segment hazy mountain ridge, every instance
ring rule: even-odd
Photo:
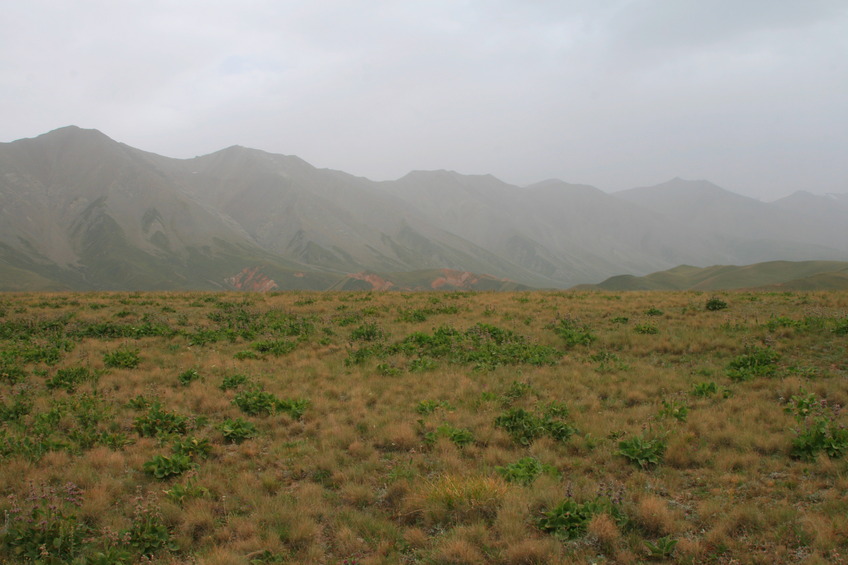
[[[763,253],[770,259],[804,260],[812,257],[833,259],[844,258],[848,249],[848,225],[834,218],[823,222],[820,214],[826,207],[818,201],[825,198],[806,193],[811,199],[798,193],[773,203],[768,203],[729,192],[707,181],[688,181],[676,178],[656,186],[636,188],[616,193],[615,196],[655,211],[665,216],[674,216],[694,228],[716,232],[736,240],[742,262],[755,262],[764,260]],[[800,199],[805,201],[806,206],[797,206]],[[767,249],[776,244],[775,250]]]
[[[244,269],[257,269],[281,288],[326,288],[352,280],[348,275],[362,273],[419,273],[420,280],[405,279],[404,288],[428,286],[432,272],[442,269],[475,274],[478,280],[537,287],[566,287],[623,273],[644,274],[684,263],[700,265],[758,262],[775,259],[848,259],[848,195],[818,196],[801,192],[773,203],[764,203],[728,192],[708,182],[679,180],[609,195],[594,187],[549,180],[526,187],[513,186],[488,175],[464,175],[449,171],[415,171],[395,181],[376,182],[339,171],[315,168],[301,159],[237,146],[191,159],[172,159],[129,147],[95,130],[67,127],[30,139],[0,144],[0,289],[118,289],[233,288]]]

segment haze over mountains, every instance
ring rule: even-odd
[[[0,290],[359,288],[478,288],[569,287],[622,274],[643,275],[684,264],[702,266],[752,263],[779,260],[848,260],[848,195],[819,196],[803,191],[769,204],[729,192],[706,181],[672,180],[660,185],[607,194],[594,187],[550,180],[525,187],[512,186],[491,176],[470,176],[447,171],[415,171],[395,181],[375,182],[338,171],[315,168],[300,159],[236,146],[193,159],[172,159],[128,147],[95,130],[65,127],[34,138],[0,144]]]

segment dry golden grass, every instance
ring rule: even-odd
[[[655,495],[648,494],[641,497],[636,504],[635,517],[640,527],[644,529],[647,533],[655,537],[661,537],[675,533],[678,529],[678,521],[675,513],[671,511],[667,502],[661,498]]]
[[[666,562],[839,563],[848,552],[848,464],[845,457],[792,458],[792,442],[802,425],[791,412],[791,397],[809,394],[826,402],[835,426],[847,424],[846,415],[830,408],[848,403],[848,341],[834,330],[848,318],[848,293],[722,293],[731,308],[713,313],[703,307],[709,296],[697,293],[579,293],[575,292],[382,294],[296,292],[259,295],[187,293],[12,294],[0,296],[0,368],[19,368],[25,377],[0,379],[0,486],[6,512],[14,500],[24,500],[30,486],[76,483],[84,492],[76,515],[96,533],[129,529],[136,497],[143,496],[157,511],[177,549],[154,551],[152,563],[568,563],[593,561],[636,563],[647,559],[646,541],[677,540]],[[507,362],[490,368],[393,347],[415,332],[430,336],[442,325],[464,331],[483,323],[557,351],[550,364]],[[545,435],[522,444],[495,421],[511,408],[542,416],[552,403],[569,409],[561,419],[578,430],[564,441]],[[567,498],[580,503],[603,501],[614,506],[588,517],[580,534],[555,536],[539,528],[540,517]],[[158,480],[143,468],[156,455],[171,455],[176,439],[208,439],[210,454],[193,459],[193,472]],[[751,348],[770,348],[781,355],[775,375],[735,383],[725,371],[728,364]],[[239,394],[256,388],[281,400],[308,399],[303,415],[246,413],[233,402]],[[153,402],[188,419],[190,431],[142,438],[135,424]],[[661,438],[666,448],[658,465],[639,466],[620,454],[619,441],[637,437]],[[498,471],[528,456],[554,469],[526,482],[508,482]],[[589,328],[596,338],[590,344],[570,346],[548,326],[565,317]],[[59,370],[85,367],[98,375],[72,392],[47,386]],[[238,417],[256,425],[257,435],[240,443],[227,442],[220,425]],[[137,368],[106,368],[103,355],[123,348],[138,350],[141,361]],[[256,343],[293,342],[294,349],[279,356],[259,352]],[[356,336],[356,330],[373,323],[385,337],[370,342]],[[131,335],[146,324],[159,324],[173,333],[159,336]],[[227,377],[242,374],[250,381],[229,391],[218,388]],[[714,382],[717,393],[703,398],[691,395],[696,385]],[[681,421],[663,413],[670,401],[689,410]],[[177,501],[164,492],[193,485],[201,489]],[[0,534],[0,561],[12,559],[12,541]],[[105,322],[131,333],[121,336],[95,335]],[[66,346],[52,362],[38,357],[64,339]],[[178,375],[195,368],[201,379],[181,385]],[[478,347],[463,341],[446,349],[456,355]],[[376,346],[375,354],[353,362],[357,349]],[[310,328],[302,335],[289,335],[289,322]],[[638,323],[657,327],[656,335],[635,332]],[[16,414],[16,398],[30,403],[26,413]],[[417,310],[423,320],[398,319]]]

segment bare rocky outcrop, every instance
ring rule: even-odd
[[[273,280],[262,273],[259,267],[249,267],[244,269],[236,275],[225,279],[225,282],[238,290],[256,292],[265,292],[278,289],[279,285]]]
[[[390,290],[395,287],[394,283],[383,278],[375,274],[362,272],[363,273],[356,273],[348,275],[349,278],[365,281],[371,284],[373,290],[380,291]]]
[[[434,289],[438,289],[447,286],[458,288],[469,289],[473,288],[480,280],[478,276],[473,273],[465,271],[459,271],[447,269],[441,269],[442,275],[431,282],[430,286]]]

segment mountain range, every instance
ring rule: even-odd
[[[378,182],[333,170],[315,168],[301,159],[237,146],[191,159],[175,159],[146,152],[112,140],[99,131],[69,126],[29,139],[0,144],[0,290],[343,289],[355,288],[396,289],[445,288],[488,289],[565,288],[622,274],[643,275],[680,265],[746,264],[767,261],[848,260],[848,194],[823,196],[801,191],[770,204],[735,194],[708,182],[674,179],[663,184],[608,194],[594,187],[550,180],[519,188],[487,175],[464,175],[449,171],[414,171],[395,181]]]

